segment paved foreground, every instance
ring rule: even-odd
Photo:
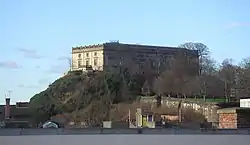
[[[102,135],[97,135],[46,135],[24,136],[0,136],[0,144],[3,145],[249,145],[250,139],[248,135],[121,135],[123,134],[117,135]]]

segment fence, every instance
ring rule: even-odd
[[[12,129],[2,128],[4,129],[0,129],[0,136],[10,136],[31,135],[70,135],[99,134],[250,134],[250,129],[192,129],[177,129],[179,128],[171,129],[161,129],[163,128],[156,129],[158,128],[152,129],[111,129],[113,128],[107,129],[96,128],[94,129],[68,129],[64,128],[54,129],[51,128],[47,129],[38,129],[40,128],[34,129]]]

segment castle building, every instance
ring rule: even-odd
[[[194,72],[198,73],[199,63],[198,58],[199,60],[198,51],[194,50],[189,50],[184,48],[172,47],[156,46],[133,44],[127,44],[116,42],[111,42],[102,44],[74,47],[72,49],[72,64],[71,69],[72,71],[79,70],[86,71],[91,70],[95,70],[102,71],[106,69],[113,69],[121,66],[129,69],[129,71],[137,72],[145,70],[156,70],[160,72],[164,71],[170,67],[170,63],[172,59],[177,57],[178,54],[183,53],[189,59],[187,60],[193,63],[187,63],[193,66]]]

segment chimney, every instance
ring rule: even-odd
[[[10,119],[10,98],[5,98],[6,103],[5,106],[5,119]]]

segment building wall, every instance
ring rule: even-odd
[[[87,66],[91,66],[94,70],[103,70],[104,61],[104,57],[103,53],[104,53],[102,45],[91,45],[93,46],[80,47],[72,48],[72,70],[84,70],[84,72],[87,68]]]
[[[186,63],[188,64],[192,64],[196,74],[197,72],[198,74],[198,67],[199,69],[198,60],[198,53],[195,51],[185,49],[181,48],[163,47],[159,46],[135,45],[129,44],[111,43],[107,43],[109,44],[104,44],[105,53],[104,53],[106,58],[105,61],[106,66],[112,67],[113,66],[118,66],[121,64],[130,70],[130,71],[134,71],[138,72],[148,70],[154,70],[157,72],[161,72],[167,69],[171,69],[171,62],[181,52],[185,53],[188,57],[189,62],[193,62],[191,63]]]
[[[136,60],[133,58],[136,58],[136,54],[134,50],[130,50],[122,45],[118,44],[106,44],[105,46],[104,44],[105,53],[104,51],[105,58],[104,60],[105,64],[105,68],[110,69],[120,68],[118,67],[121,66],[122,66],[126,68],[129,68],[129,71],[136,70],[137,68],[136,64]]]
[[[223,128],[232,129],[245,128],[249,128],[250,126],[250,109],[242,108],[228,108],[224,109],[218,110],[219,116],[219,127],[223,129]]]
[[[235,113],[222,113],[220,114],[219,115],[219,128],[224,129],[237,129],[237,114]]]

